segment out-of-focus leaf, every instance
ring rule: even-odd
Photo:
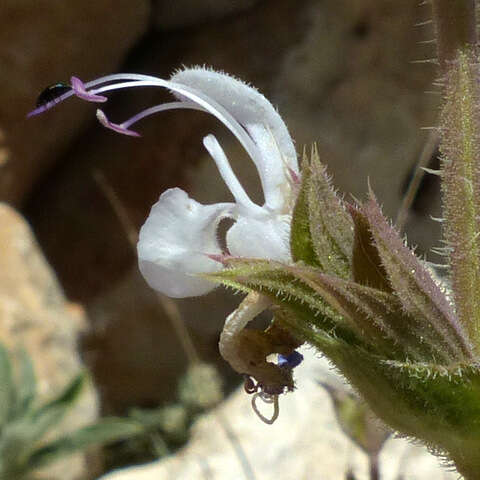
[[[13,381],[12,366],[9,358],[9,354],[6,348],[0,344],[0,432],[8,421],[15,404],[15,387]]]
[[[19,364],[19,377],[17,391],[17,404],[15,410],[15,417],[21,416],[27,413],[31,408],[36,395],[36,379],[34,367],[30,357],[26,351],[23,348],[20,352]]]
[[[178,404],[166,406],[160,409],[147,410],[143,409],[134,409],[130,412],[129,417],[136,421],[148,430],[159,429],[170,438],[181,441],[185,439],[187,432],[188,414],[184,405]]]
[[[7,424],[3,430],[0,439],[0,456],[9,466],[9,468],[21,468],[25,463],[36,445],[49,430],[55,426],[62,420],[77,398],[82,388],[85,381],[85,374],[81,373],[74,379],[60,395],[45,405]]]
[[[367,404],[360,399],[349,392],[337,389],[327,383],[320,383],[329,394],[332,400],[336,416],[340,426],[345,433],[359,446],[369,455],[374,457],[378,455],[384,443],[392,432],[380,424],[377,417],[373,413]]]
[[[31,416],[32,424],[35,425],[34,429],[40,437],[46,431],[59,423],[64,417],[67,412],[73,405],[79,396],[86,381],[86,374],[82,372],[75,377],[59,396],[36,410]]]
[[[131,419],[111,418],[105,418],[96,423],[83,427],[69,434],[62,436],[54,441],[49,443],[34,451],[30,456],[27,463],[27,469],[32,470],[41,467],[58,459],[89,447],[124,440],[138,435],[145,432],[145,427],[137,421]]]

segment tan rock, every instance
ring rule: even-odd
[[[0,204],[0,342],[12,352],[21,347],[25,348],[32,359],[37,377],[38,398],[39,402],[50,399],[64,389],[82,367],[77,348],[77,341],[80,330],[86,325],[84,312],[80,307],[68,305],[54,275],[41,253],[25,220],[11,208],[4,204]],[[96,395],[92,387],[88,386],[75,406],[56,433],[65,432],[94,421],[97,416],[97,402]],[[75,455],[59,462],[44,471],[44,480],[84,480],[89,470],[84,455]]]

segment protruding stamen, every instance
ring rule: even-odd
[[[98,85],[102,85],[92,90],[97,94],[126,88],[147,87],[162,87],[177,93],[182,98],[181,102],[184,104],[186,99],[195,104],[194,109],[202,110],[211,114],[219,120],[235,135],[259,169],[263,161],[261,155],[261,153],[250,135],[240,123],[234,118],[232,114],[216,101],[199,91],[186,85],[148,76],[128,74],[113,75],[94,81],[86,83],[84,87],[89,88]],[[127,81],[105,85],[101,84],[117,80],[126,80]]]
[[[138,137],[142,136],[138,132],[129,129],[123,124],[117,124],[112,122],[107,118],[105,114],[101,109],[97,109],[96,114],[97,118],[101,124],[105,127],[114,131],[118,133],[130,136]]]
[[[85,85],[78,77],[72,76],[71,79],[71,85],[74,92],[76,96],[87,101],[93,102],[102,103],[107,101],[107,97],[100,95],[95,94],[88,92]]]
[[[190,109],[202,111],[206,111],[192,102],[184,101],[186,102],[171,102],[165,103],[148,108],[135,115],[126,121],[122,123],[126,128],[130,127],[130,126],[148,116],[157,113],[168,110],[179,109]]]
[[[155,110],[146,111],[139,117],[134,117],[129,120],[129,125],[150,114],[159,111],[179,107],[179,103],[187,105],[180,108],[191,108],[204,111],[213,115],[218,119],[235,135],[259,169],[262,162],[261,153],[252,138],[242,125],[222,106],[218,102],[189,86],[156,78],[156,77],[146,75],[121,73],[110,75],[84,83],[77,77],[71,77],[72,91],[60,96],[58,101],[64,100],[73,94],[80,98],[93,102],[107,102],[107,98],[100,93],[128,88],[143,87],[161,87],[173,91],[182,96],[182,101],[165,104],[167,108],[157,107],[151,107]],[[47,110],[56,103],[38,108],[31,112],[28,116],[39,114]]]

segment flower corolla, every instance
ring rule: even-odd
[[[138,251],[140,269],[147,281],[153,288],[173,297],[181,297],[205,294],[214,288],[213,283],[193,274],[214,272],[223,267],[214,257],[226,253],[233,256],[270,259],[284,261],[291,261],[289,244],[293,183],[298,170],[295,148],[285,125],[276,111],[263,95],[241,82],[227,75],[203,69],[179,71],[170,81],[188,88],[189,97],[180,93],[180,101],[186,104],[192,102],[213,114],[223,122],[240,141],[256,166],[263,189],[265,202],[262,206],[255,204],[249,197],[235,175],[224,151],[213,134],[205,137],[203,141],[205,147],[215,162],[221,176],[235,199],[235,203],[220,203],[212,205],[202,205],[189,197],[185,192],[177,188],[167,190],[153,207],[140,232]],[[223,218],[232,218],[235,222],[226,233],[227,252],[223,252],[217,234],[219,223]]]
[[[205,294],[215,288],[215,284],[197,274],[216,272],[224,267],[219,259],[224,255],[254,258],[263,258],[287,262],[291,261],[289,241],[291,217],[295,187],[299,174],[295,147],[283,120],[267,99],[254,88],[231,76],[203,68],[192,68],[179,71],[173,75],[169,81],[150,76],[133,74],[115,74],[86,83],[75,77],[71,79],[71,90],[45,104],[39,105],[30,115],[40,113],[72,95],[94,102],[106,102],[105,93],[115,90],[138,87],[166,87],[176,97],[175,101],[151,107],[120,124],[111,122],[102,110],[97,110],[97,118],[106,127],[120,133],[132,136],[139,135],[131,126],[145,117],[158,112],[173,109],[194,109],[210,113],[222,122],[240,142],[257,169],[264,194],[264,205],[258,205],[252,201],[238,180],[223,149],[212,133],[203,138],[204,146],[216,164],[221,176],[234,198],[234,202],[201,205],[180,188],[171,188],[164,192],[153,206],[145,223],[141,228],[137,247],[140,269],[145,279],[152,288],[171,297],[187,297]],[[227,251],[223,250],[217,234],[219,223],[227,217],[235,221],[226,233],[225,243]]]

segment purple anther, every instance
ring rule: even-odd
[[[76,96],[86,101],[102,103],[107,101],[107,97],[100,95],[94,94],[87,91],[83,82],[77,77],[71,76],[71,86]]]
[[[109,121],[107,117],[103,111],[97,108],[96,115],[98,120],[103,126],[116,132],[122,134],[129,136],[140,137],[141,135],[137,132],[124,127],[122,124],[117,124]]]

